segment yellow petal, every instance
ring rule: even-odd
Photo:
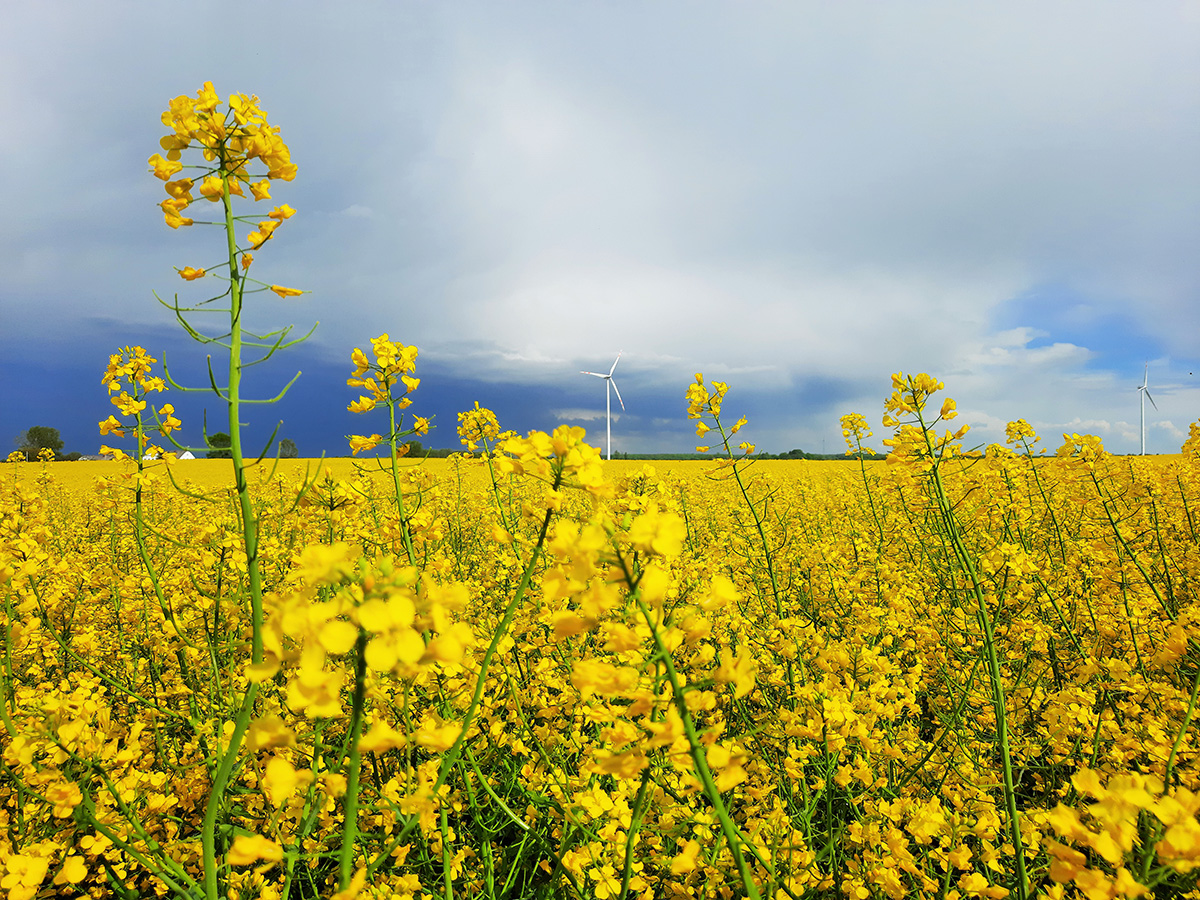
[[[399,629],[394,638],[397,652],[400,660],[407,663],[416,663],[425,652],[425,644],[420,633],[410,628]]]
[[[380,599],[372,599],[366,601],[358,607],[357,614],[359,624],[365,629],[372,632],[379,633],[386,631],[392,626],[393,620],[388,604]]]
[[[368,668],[376,672],[390,671],[396,664],[398,660],[398,651],[390,635],[379,635],[372,639],[367,645],[364,652],[364,659]]]
[[[279,671],[279,660],[271,658],[261,663],[248,665],[246,674],[248,681],[252,683],[260,683],[265,680],[274,676]]]
[[[359,741],[359,749],[368,752],[383,752],[390,749],[400,748],[406,745],[406,739],[404,735],[398,732],[383,720],[377,720],[368,731]]]
[[[296,742],[294,733],[279,716],[265,716],[252,722],[249,728],[247,736],[247,744],[250,750],[257,751],[279,747],[294,746]]]
[[[230,865],[239,866],[252,864],[260,859],[264,859],[274,862],[282,861],[282,847],[277,843],[259,835],[248,836],[239,835],[235,839],[227,854],[227,860]]]
[[[326,651],[332,654],[346,654],[353,647],[358,636],[358,627],[350,622],[338,619],[326,623],[319,632],[319,640]]]

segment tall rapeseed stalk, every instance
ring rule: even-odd
[[[232,94],[224,106],[209,81],[193,99],[184,95],[172,100],[161,121],[172,130],[159,141],[167,156],[156,154],[149,159],[153,174],[164,181],[168,198],[160,204],[166,224],[174,230],[194,223],[182,213],[194,202],[193,189],[209,202],[220,203],[223,216],[215,223],[224,228],[225,244],[222,263],[227,275],[210,274],[226,283],[222,292],[194,307],[180,307],[177,296],[171,307],[189,335],[202,344],[222,346],[228,353],[226,384],[219,385],[210,367],[210,389],[226,404],[230,449],[246,558],[248,599],[250,608],[252,666],[263,663],[263,594],[259,555],[259,519],[248,488],[241,422],[243,370],[298,341],[288,339],[290,327],[260,336],[247,330],[243,322],[246,295],[271,290],[283,299],[304,293],[298,289],[266,284],[249,276],[253,253],[268,244],[281,224],[296,213],[287,203],[277,206],[240,241],[236,229],[243,218],[234,214],[233,197],[245,199],[248,189],[255,202],[271,198],[272,181],[293,181],[297,169],[285,144],[254,97]],[[234,726],[215,771],[202,828],[205,894],[209,900],[216,900],[219,892],[216,827],[253,710],[259,685],[251,682],[232,718]],[[214,300],[227,302],[228,331],[217,337],[207,336],[189,322],[185,314],[211,310]],[[183,154],[199,152],[200,162],[185,167],[197,171],[196,177],[173,178],[184,170]],[[186,282],[211,276],[207,269],[187,266],[177,271]],[[245,360],[243,354],[252,348],[263,351],[259,359]],[[253,167],[265,168],[265,174],[251,182]],[[283,397],[294,378],[274,400]]]

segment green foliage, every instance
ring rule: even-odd
[[[27,460],[36,460],[40,450],[49,449],[58,456],[62,451],[64,444],[58,429],[47,426],[33,426],[16,439],[19,449],[25,456]]]
[[[845,453],[825,454],[809,452],[797,448],[780,454],[772,454],[768,452],[756,453],[754,458],[761,459],[827,461],[847,461],[856,460],[858,456]],[[884,456],[864,451],[862,458],[868,460],[883,460]]]
[[[279,441],[279,457],[285,459],[292,459],[297,458],[299,454],[297,446],[294,441],[288,438],[284,438]]]
[[[229,434],[222,432],[218,432],[208,436],[207,443],[210,449],[205,453],[206,458],[231,458],[231,439]]]

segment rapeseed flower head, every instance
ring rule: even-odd
[[[373,436],[378,439],[368,445],[367,440],[358,435],[351,439],[351,448],[369,449],[384,441],[394,442],[403,435],[415,433],[426,434],[429,427],[429,419],[417,417],[417,426],[409,431],[401,431],[402,420],[396,417],[396,411],[405,409],[412,404],[411,396],[421,381],[410,374],[415,370],[418,348],[395,343],[386,332],[372,340],[373,360],[358,347],[350,355],[355,368],[347,382],[349,386],[362,388],[370,393],[360,395],[358,400],[349,404],[348,411],[365,414],[381,404],[387,407],[392,420],[393,431],[385,436]]]
[[[1024,446],[1031,446],[1038,443],[1040,439],[1031,425],[1025,419],[1020,419],[1010,422],[1006,426],[1006,443],[1010,445],[1020,444]]]
[[[149,355],[141,346],[132,346],[110,356],[108,365],[102,379],[110,394],[110,401],[118,410],[122,417],[132,417],[134,422],[128,425],[112,414],[97,424],[102,436],[113,435],[123,438],[130,430],[140,436],[137,458],[155,458],[163,455],[162,448],[147,446],[150,433],[169,435],[180,428],[182,423],[175,415],[174,405],[167,403],[155,410],[156,425],[144,422],[144,413],[148,405],[146,394],[167,390],[163,379],[152,374],[152,366],[157,360]],[[103,445],[100,452],[113,454],[118,459],[125,458],[125,453]],[[126,385],[133,390],[132,394],[122,388]]]
[[[271,198],[270,187],[272,180],[291,181],[297,172],[288,148],[279,135],[278,129],[270,126],[257,98],[235,93],[229,97],[224,110],[211,82],[206,82],[194,99],[183,95],[173,99],[160,119],[171,131],[159,140],[166,157],[156,153],[148,159],[153,175],[163,181],[168,198],[160,203],[165,223],[173,229],[194,224],[183,212],[194,202],[193,190],[212,203],[236,197],[245,198],[248,187],[254,202]],[[272,239],[280,223],[294,215],[295,210],[285,203],[274,208],[245,239],[249,248],[256,249]],[[203,162],[202,173],[195,178],[172,178],[183,169],[182,155],[189,150],[197,151]],[[205,270],[188,266],[178,270],[181,277],[190,282],[206,276]],[[268,288],[283,298],[300,295],[301,290],[271,284]],[[251,169],[257,165],[266,167],[265,176],[251,182]],[[251,254],[239,251],[243,271],[253,262]],[[225,215],[232,215],[227,205]]]
[[[477,401],[473,409],[458,413],[459,424],[458,433],[462,444],[470,451],[474,451],[480,443],[494,442],[500,434],[499,424],[495,413],[486,408],[481,408]]]
[[[863,441],[873,434],[864,416],[857,413],[852,413],[841,416],[840,421],[843,437],[847,446],[849,455],[860,455],[866,453],[875,454],[872,449],[864,445]]]

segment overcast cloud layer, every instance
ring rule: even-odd
[[[838,415],[857,410],[877,424],[892,371],[927,371],[943,379],[978,442],[1002,441],[1004,422],[1024,416],[1056,447],[1063,431],[1092,431],[1116,452],[1136,451],[1143,366],[1158,408],[1147,407],[1147,449],[1175,453],[1200,409],[1200,265],[1200,3],[847,3],[467,4],[183,3],[149,16],[144,4],[43,3],[12,8],[0,38],[1,330],[5,365],[0,392],[0,435],[52,423],[90,452],[100,441],[93,423],[109,413],[98,378],[113,343],[162,339],[171,320],[151,294],[187,290],[172,267],[215,265],[221,252],[213,230],[167,230],[156,208],[163,186],[146,172],[167,100],[212,80],[220,93],[255,92],[290,146],[300,175],[274,195],[299,210],[255,265],[270,281],[312,289],[300,300],[265,302],[257,323],[321,322],[313,342],[295,355],[308,369],[286,429],[304,449],[343,453],[338,421],[311,418],[308,409],[344,410],[349,350],[383,331],[421,348],[423,388],[442,428],[432,443],[453,446],[454,412],[478,401],[507,408],[507,425],[523,430],[571,421],[602,442],[604,387],[578,370],[606,370],[621,349],[617,377],[628,409],[613,425],[616,451],[689,450],[682,392],[696,370],[731,383],[728,410],[751,414],[750,438],[767,450],[838,448]]]

